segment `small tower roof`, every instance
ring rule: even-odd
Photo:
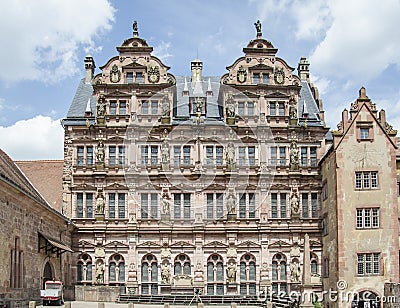
[[[208,78],[208,83],[207,92],[211,92],[212,91],[210,78]]]
[[[86,107],[86,108],[85,112],[88,113],[92,113],[91,106],[91,104],[90,97],[89,97]]]
[[[184,86],[183,91],[189,91],[188,88],[187,79],[185,76],[184,81]]]

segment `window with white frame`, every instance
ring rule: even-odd
[[[275,116],[276,114],[276,103],[275,101],[271,101],[269,104],[270,116]]]
[[[358,229],[362,229],[379,228],[379,208],[359,208],[357,209],[356,210],[356,226]]]
[[[381,263],[380,258],[380,253],[361,253],[357,254],[357,275],[362,276],[380,275],[381,274],[380,263]]]
[[[242,193],[244,194],[240,195],[239,202],[239,218],[255,218],[255,213],[256,209],[255,204],[255,194],[253,193]]]
[[[288,194],[284,193],[271,193],[271,218],[286,218],[287,216],[287,198]]]
[[[126,115],[127,113],[127,105],[126,101],[119,101],[119,114],[122,115]]]
[[[224,295],[224,269],[223,260],[221,256],[217,254],[213,254],[208,258],[207,265],[207,295]]]
[[[158,164],[158,158],[159,146],[157,145],[142,145],[141,148],[141,157],[142,165],[144,166],[148,166],[149,164],[152,166],[157,166]]]
[[[243,295],[256,295],[256,260],[254,256],[250,254],[246,254],[241,257],[240,262],[240,294]]]
[[[378,172],[376,171],[356,171],[355,174],[355,188],[358,190],[366,190],[377,189],[378,187]]]
[[[207,207],[206,205],[207,213],[207,219],[218,219],[222,218],[224,213],[223,194],[221,193],[208,193],[206,194],[207,202]]]
[[[158,216],[158,194],[156,193],[141,193],[141,218],[144,219],[156,219]]]
[[[206,153],[206,159],[205,161],[206,165],[211,165],[222,166],[223,162],[223,146],[219,146],[209,145],[205,147]]]
[[[145,100],[143,100],[141,104],[141,111],[142,115],[148,115],[149,113],[149,101]]]
[[[119,254],[115,254],[110,257],[109,262],[109,282],[112,283],[121,283],[125,282],[125,265],[124,258]]]
[[[301,195],[302,215],[303,218],[307,218],[311,217],[312,218],[316,218],[318,217],[319,205],[318,194],[316,193],[302,193]]]
[[[109,110],[109,114],[112,115],[116,115],[117,113],[117,101],[113,100],[111,102],[110,100]]]
[[[182,275],[191,275],[191,269],[190,258],[185,254],[180,254],[175,258],[174,263],[174,274],[175,276]]]
[[[125,218],[126,214],[125,215],[126,209],[126,194],[124,193],[108,193],[108,217],[111,218]]]
[[[174,219],[182,219],[180,218],[186,219],[190,219],[191,217],[191,194],[187,193],[174,193]]]
[[[80,166],[89,166],[93,165],[93,146],[77,146],[77,165]]]
[[[150,294],[154,295],[158,294],[158,267],[157,258],[151,254],[147,254],[142,258],[141,269],[141,294]]]
[[[93,198],[94,194],[92,193],[77,193],[76,196],[77,205],[76,210],[76,217],[79,218],[93,218]]]
[[[274,256],[272,260],[272,293],[276,295],[281,294],[281,293],[286,294],[287,292],[287,266],[286,257],[279,253],[275,255]]]
[[[256,161],[255,158],[255,154],[256,150],[255,146],[240,146],[238,149],[238,161],[240,166],[255,166]]]
[[[93,270],[92,259],[88,254],[84,253],[85,254],[81,254],[78,258],[77,269],[77,279],[78,283],[83,282],[87,283],[92,281],[93,277],[92,278]]]
[[[109,146],[108,149],[109,151],[108,156],[109,162],[109,166],[117,166],[115,165],[121,166],[125,165],[125,147],[123,146]]]

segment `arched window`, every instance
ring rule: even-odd
[[[255,295],[256,293],[256,260],[254,256],[250,254],[246,254],[241,257],[240,264],[240,294],[243,295]]]
[[[84,253],[79,256],[77,266],[77,281],[83,283],[91,283],[92,281],[92,260],[90,256],[88,254]]]
[[[188,256],[184,254],[180,254],[175,258],[174,265],[174,275],[191,275],[191,271],[190,260]]]
[[[124,259],[121,255],[117,254],[115,254],[110,257],[109,262],[109,282],[112,283],[121,283],[125,282],[125,266]]]
[[[212,254],[208,259],[207,264],[207,295],[224,295],[224,269],[223,260],[221,256],[216,254]]]
[[[318,260],[318,258],[316,254],[312,253],[310,253],[311,267],[311,274],[316,276],[319,275]]]
[[[288,290],[287,289],[287,267],[286,256],[280,253],[276,253],[278,254],[275,254],[272,260],[272,281],[273,279],[272,287],[272,292],[275,294],[280,294],[282,293],[287,294]]]
[[[147,254],[149,255],[145,255],[142,259],[141,268],[141,293],[144,294],[158,294],[158,266],[157,259],[154,255],[150,254]]]

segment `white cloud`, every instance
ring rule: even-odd
[[[0,28],[8,30],[0,32],[0,40],[5,48],[0,48],[0,58],[8,60],[2,62],[2,68],[0,72],[0,80],[7,82],[13,82],[21,80],[42,80],[46,82],[53,82],[72,75],[78,71],[77,60],[77,52],[86,48],[96,49],[94,39],[103,32],[111,29],[115,11],[108,0],[74,0],[64,1],[39,0],[35,1],[0,1],[0,9],[2,16],[0,23]]]
[[[171,44],[172,43],[168,42],[161,41],[158,45],[154,47],[153,55],[157,57],[163,62],[167,59],[174,56],[169,52],[171,45]]]
[[[52,120],[50,117],[39,115],[31,119],[19,121],[8,127],[4,127],[0,126],[0,148],[3,150],[15,160],[53,159],[63,159],[63,141],[64,133],[59,120]]]
[[[400,2],[396,0],[379,1],[379,0],[362,0],[356,1],[336,0],[334,1],[329,1],[329,9],[333,20],[332,24],[327,31],[325,37],[317,46],[311,56],[311,61],[316,70],[327,75],[338,77],[352,78],[356,82],[369,80],[377,76],[381,73],[391,64],[400,64],[400,37],[395,34],[400,25]]]

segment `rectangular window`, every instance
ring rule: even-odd
[[[286,202],[286,195],[287,197],[286,193],[281,193],[280,196],[280,217],[282,218],[286,218],[286,208],[287,210],[286,204],[287,200]]]
[[[184,200],[183,204],[184,206],[184,218],[186,219],[190,219],[191,217],[190,209],[191,210],[190,194],[183,194]]]
[[[303,166],[307,166],[307,147],[301,147],[301,165]]]
[[[86,148],[87,158],[87,165],[91,166],[92,164],[93,166],[93,146],[89,146]]]
[[[151,194],[151,202],[150,207],[151,217],[153,218],[157,218],[158,216],[158,195],[156,194]]]
[[[180,146],[175,146],[173,147],[174,151],[174,166],[180,167],[178,166],[180,166],[181,158],[181,150]]]
[[[276,193],[272,193],[271,196],[271,217],[273,218],[277,218],[278,216],[277,199],[277,195]]]
[[[239,165],[244,166],[246,163],[246,148],[244,147],[239,147],[238,152],[239,150]]]
[[[115,218],[115,212],[116,198],[116,194],[114,193],[109,193],[109,218]]]
[[[266,73],[265,72],[262,76],[262,83],[264,84],[268,84],[269,82],[269,75]]]
[[[304,218],[308,218],[308,194],[306,193],[302,193],[302,217]]]
[[[365,189],[363,190],[377,189],[378,187],[378,172],[374,171],[359,171],[355,172],[355,188],[360,190]]]
[[[142,105],[141,110],[143,115],[145,115],[149,114],[149,102],[147,101],[142,101]]]
[[[310,165],[311,167],[315,167],[317,164],[317,152],[316,147],[310,147]]]
[[[213,153],[214,147],[212,146],[206,146],[206,165],[213,165],[213,158],[214,154]]]
[[[93,193],[86,193],[86,217],[89,218],[93,218]]]
[[[254,166],[255,164],[255,147],[248,147],[248,158],[249,164],[250,166]]]
[[[111,166],[115,166],[116,162],[116,146],[110,146],[109,149],[109,165]]]
[[[125,194],[121,193],[119,193],[118,196],[118,217],[121,218],[125,218]]]
[[[151,101],[151,111],[152,115],[158,115],[158,101]]]
[[[191,150],[190,146],[184,146],[183,149],[183,164],[186,166],[190,165],[190,150]]]
[[[358,229],[362,229],[379,228],[379,208],[363,208],[361,209],[356,209],[356,226]]]
[[[318,214],[318,197],[317,193],[311,193],[311,212],[312,218],[317,218]]]
[[[148,212],[149,214],[148,203],[148,194],[144,193],[142,193],[141,196],[141,218],[144,219],[148,219],[149,217]]]
[[[277,162],[277,147],[272,147],[270,148],[271,156],[271,164],[272,166],[276,166]]]
[[[241,195],[241,196],[239,200],[239,218],[246,218],[246,195],[245,194]]]
[[[284,116],[285,114],[285,104],[282,102],[281,101],[278,105],[279,111],[279,116]]]
[[[142,165],[147,166],[148,164],[148,158],[149,160],[148,153],[148,147],[146,146],[141,146],[141,155]]]
[[[78,146],[77,149],[77,165],[79,166],[83,166],[84,164],[84,146]]]
[[[255,218],[255,195],[254,193],[250,193],[248,194],[249,210],[249,218]]]
[[[364,276],[379,275],[381,271],[380,268],[380,253],[363,253],[357,255],[357,275]]]
[[[223,147],[221,146],[216,146],[216,165],[218,166],[222,166],[223,160]]]
[[[133,72],[127,72],[127,82],[128,84],[132,84],[133,82]]]
[[[77,193],[77,218],[83,218],[83,193]]]
[[[136,74],[136,83],[140,83],[139,84],[143,82],[143,74],[138,72]]]
[[[174,218],[177,219],[181,218],[181,194],[174,194]]]
[[[280,163],[279,161],[280,166],[285,166],[286,164],[286,147],[279,147],[279,153]]]
[[[242,118],[245,114],[245,103],[243,102],[238,102],[238,115],[242,116]]]
[[[249,102],[247,105],[247,112],[248,116],[253,116],[254,114],[254,104],[253,102]]]
[[[119,146],[118,149],[118,163],[120,166],[124,166],[125,164],[125,147],[121,146]]]
[[[360,128],[360,139],[369,139],[369,128]]]
[[[209,193],[207,195],[207,219],[213,219],[214,209],[213,194]]]
[[[223,211],[224,205],[223,198],[223,194],[219,193],[217,193],[216,196],[216,209],[217,219],[219,219],[223,217]]]
[[[126,106],[127,106],[125,101],[120,101],[119,106],[119,114],[122,115],[126,115],[127,113]]]
[[[116,115],[117,103],[116,101],[110,101],[110,115]]]
[[[157,166],[158,162],[158,146],[151,146],[151,165],[153,166]]]
[[[260,77],[259,73],[253,73],[253,84],[259,84],[260,82]]]
[[[276,103],[274,102],[270,102],[270,114],[271,116],[275,116],[276,114]]]

